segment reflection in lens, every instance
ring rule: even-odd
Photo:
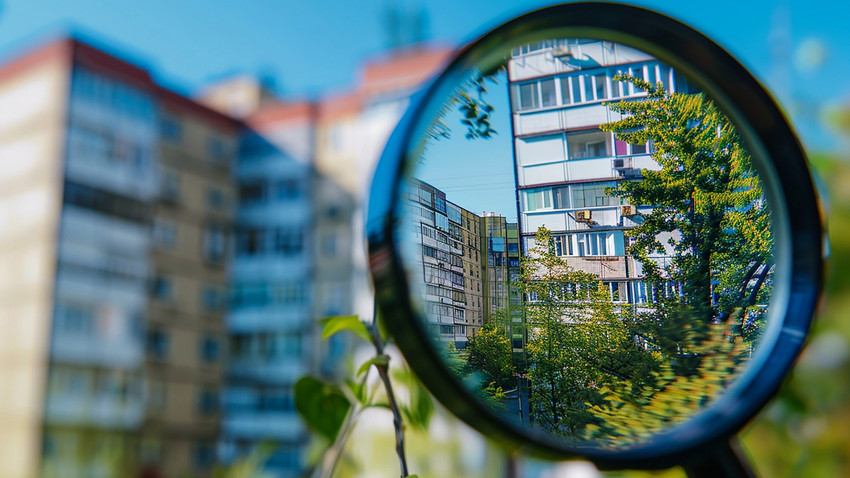
[[[505,418],[566,441],[617,447],[638,443],[690,417],[716,399],[746,365],[763,329],[772,286],[772,238],[770,212],[747,150],[726,117],[682,75],[641,51],[609,41],[562,39],[526,44],[513,49],[502,68],[471,71],[449,97],[439,98],[438,115],[413,149],[418,162],[406,186],[400,242],[417,303],[434,343],[455,375]]]

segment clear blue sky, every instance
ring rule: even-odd
[[[355,3],[332,0],[291,1],[227,0],[154,0],[118,2],[106,0],[0,0],[0,59],[54,33],[71,28],[82,31],[107,46],[152,68],[161,81],[187,93],[220,76],[235,72],[262,72],[276,77],[283,93],[312,97],[332,89],[343,88],[355,81],[358,64],[364,57],[380,52],[388,44],[382,23],[388,4],[410,11],[424,10],[427,14],[429,38],[446,44],[458,44],[511,16],[550,2],[535,1],[519,3],[514,0],[363,0]],[[791,114],[807,145],[812,149],[835,148],[837,143],[817,122],[820,106],[850,101],[850,3],[827,0],[788,1],[740,0],[689,0],[676,3],[662,0],[629,2],[656,9],[697,27],[731,51],[773,90]]]

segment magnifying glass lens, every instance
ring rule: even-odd
[[[739,131],[711,96],[705,94],[682,72],[633,46],[592,38],[551,38],[509,45],[482,57],[478,63],[454,67],[419,109],[420,119],[408,144],[395,241],[405,270],[419,326],[458,385],[506,423],[554,442],[601,448],[625,448],[647,442],[711,407],[748,367],[770,322],[775,270],[773,219],[764,182]]]

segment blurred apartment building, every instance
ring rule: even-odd
[[[534,234],[543,225],[551,231],[556,253],[564,258],[570,267],[596,274],[610,290],[612,301],[632,303],[647,303],[647,286],[641,279],[641,265],[627,254],[628,243],[624,231],[637,225],[641,214],[651,210],[650,206],[630,205],[604,191],[620,182],[639,177],[641,169],[657,170],[660,166],[651,158],[651,144],[628,144],[599,129],[599,125],[621,119],[620,115],[608,109],[602,102],[643,98],[647,94],[626,82],[612,80],[616,74],[632,75],[651,83],[662,82],[669,91],[691,91],[688,82],[669,67],[643,52],[607,41],[572,39],[537,42],[515,49],[508,65],[510,96],[512,115],[515,165],[519,192],[519,222],[523,252],[533,246]]]
[[[219,392],[222,386],[226,335],[224,320],[231,213],[236,198],[230,172],[240,128],[239,122],[157,85],[146,70],[78,41],[63,38],[9,62],[0,68],[0,135],[3,224],[0,240],[3,244],[2,325],[7,341],[1,348],[5,392],[0,408],[7,431],[0,461],[0,476],[126,476],[151,463],[168,474],[204,472],[213,465],[219,430]]]
[[[57,476],[67,477],[156,476],[208,476],[217,460],[236,458],[261,442],[273,445],[266,469],[278,476],[294,476],[300,471],[308,434],[295,414],[291,386],[301,374],[339,374],[345,342],[321,343],[314,319],[328,315],[357,313],[370,316],[372,307],[362,234],[362,206],[375,160],[413,91],[445,58],[449,50],[417,48],[366,63],[359,84],[352,91],[317,102],[280,102],[256,81],[242,78],[216,85],[197,101],[158,85],[147,69],[74,39],[60,39],[0,65],[0,325],[3,332],[0,347],[0,417],[6,428],[0,443],[0,477]]]

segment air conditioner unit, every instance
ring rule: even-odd
[[[590,222],[591,220],[591,211],[589,210],[582,210],[580,211],[576,211],[575,216],[576,221],[583,222]]]
[[[621,215],[624,216],[633,216],[637,214],[636,206],[632,205],[625,205],[621,206]]]
[[[616,169],[621,169],[625,167],[625,159],[623,158],[618,158],[613,160],[613,167]]]

